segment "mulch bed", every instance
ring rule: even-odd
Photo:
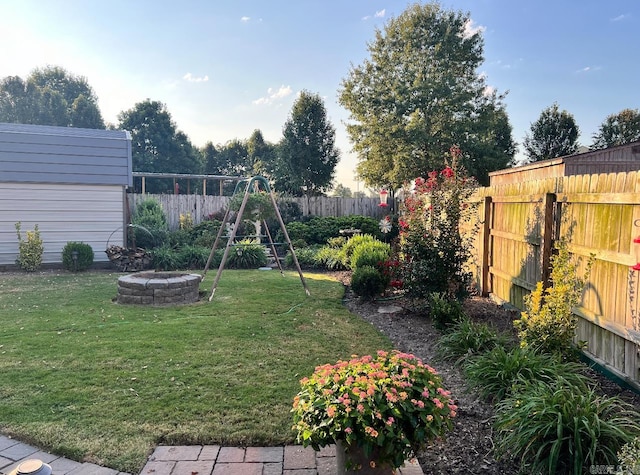
[[[497,475],[518,474],[518,464],[513,460],[496,458],[492,423],[494,413],[493,406],[485,402],[466,387],[460,368],[453,363],[437,358],[435,344],[441,335],[426,315],[421,315],[405,310],[395,313],[380,313],[379,308],[390,305],[404,306],[399,301],[363,302],[349,290],[349,273],[340,273],[336,275],[346,286],[344,304],[348,309],[373,325],[390,339],[398,350],[414,354],[438,370],[444,381],[444,386],[453,393],[459,407],[458,415],[454,421],[454,428],[444,440],[432,443],[418,458],[424,473],[432,475],[470,474]],[[519,313],[501,306],[486,298],[474,297],[465,302],[465,312],[472,320],[489,324],[499,331],[514,333],[513,320],[519,317]],[[640,395],[619,385],[585,366],[585,370],[597,385],[599,391],[609,396],[618,396],[640,409]]]

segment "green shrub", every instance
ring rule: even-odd
[[[445,293],[433,293],[429,295],[428,303],[429,307],[429,315],[431,318],[435,327],[441,331],[445,331],[459,321],[465,317],[464,311],[461,302],[452,298]]]
[[[207,247],[187,245],[180,248],[177,254],[177,264],[180,269],[203,269],[205,266],[211,250]]]
[[[63,268],[72,271],[82,271],[88,269],[93,264],[94,258],[94,253],[92,247],[86,243],[78,242],[68,242],[63,249],[62,254],[62,258]],[[77,261],[73,260],[74,250],[77,254]]]
[[[235,245],[231,250],[227,258],[226,267],[238,269],[254,269],[266,265],[268,261],[264,246],[249,240],[244,240],[235,244]]]
[[[379,270],[371,266],[361,266],[354,271],[351,278],[351,288],[358,296],[364,299],[372,299],[376,296],[381,294],[386,289],[386,279]]]
[[[21,221],[15,224],[18,240],[18,246],[19,252],[16,264],[25,271],[32,272],[38,269],[42,263],[42,258],[44,251],[44,247],[37,224],[34,227],[34,231],[26,231],[26,239],[23,239],[21,233]]]
[[[525,386],[497,404],[495,425],[498,435],[498,454],[508,454],[509,458],[519,459],[522,473],[569,474],[579,475],[585,472],[591,464],[615,465],[617,452],[640,433],[637,417],[633,407],[615,397],[611,398],[597,395],[594,390],[582,391],[559,377],[553,384],[537,383]]]
[[[347,240],[341,248],[340,251],[340,259],[342,263],[345,268],[349,268],[351,264],[351,258],[355,249],[359,246],[366,243],[372,243],[377,240],[371,235],[367,234],[357,234],[347,239]]]
[[[187,243],[197,246],[212,248],[219,229],[222,223],[216,220],[204,220],[195,225],[189,230]],[[222,237],[218,245],[220,247],[226,246],[226,238]]]
[[[342,270],[346,269],[342,261],[342,254],[340,248],[333,247],[329,245],[327,245],[320,248],[317,252],[315,257],[320,267],[324,268],[328,270]]]
[[[550,384],[561,378],[582,392],[587,391],[588,378],[584,375],[582,364],[572,362],[563,362],[554,355],[536,353],[530,350],[517,347],[509,349],[499,345],[488,351],[467,361],[465,365],[465,373],[469,386],[477,390],[481,397],[492,402],[500,401],[522,386],[538,381]]]
[[[253,192],[248,194],[247,200],[243,214],[243,219],[252,220],[265,220],[275,216],[275,211],[269,194],[265,192]],[[245,195],[244,193],[236,193],[231,198],[229,204],[229,208],[234,211],[239,212],[242,203]]]
[[[634,439],[623,446],[617,454],[619,465],[616,475],[640,474],[640,437],[635,437]]]
[[[374,238],[374,240],[369,242],[363,242],[355,247],[352,252],[349,260],[350,268],[354,270],[362,266],[371,266],[376,268],[381,271],[383,267],[383,263],[388,260],[391,254],[391,249],[389,244],[379,241]],[[385,288],[388,284],[389,282],[385,283]]]
[[[345,229],[359,229],[362,234],[368,234],[382,240],[382,234],[379,229],[378,220],[366,216],[352,215],[354,216],[330,217],[305,217],[302,221],[290,222],[286,223],[287,231],[291,239],[301,239],[305,241],[309,244],[318,244],[322,245],[332,238],[340,237],[340,230]],[[278,233],[278,240],[283,240],[282,234]]]
[[[135,211],[132,216],[132,226],[136,244],[137,247],[141,247],[147,249],[151,249],[162,246],[165,242],[167,237],[168,227],[166,216],[159,202],[152,198],[146,198],[138,204]]]
[[[177,270],[181,261],[178,256],[178,252],[171,247],[166,245],[164,246],[158,247],[150,251],[152,259],[152,264],[155,269],[159,271],[170,271]]]
[[[558,244],[556,253],[551,258],[551,286],[544,290],[542,282],[538,282],[535,290],[525,298],[526,311],[522,312],[521,319],[514,321],[522,346],[541,352],[555,353],[568,357],[572,357],[575,351],[573,341],[577,324],[577,318],[571,310],[579,304],[585,283],[588,278],[593,259],[589,260],[584,277],[578,277],[577,263],[573,261],[566,242],[561,240]]]
[[[507,341],[506,337],[499,335],[494,329],[483,323],[475,323],[467,317],[464,317],[451,327],[449,332],[444,334],[440,339],[436,345],[437,351],[440,356],[446,359],[453,360],[458,364],[462,363],[468,358],[490,350],[499,345],[504,346]]]
[[[310,246],[297,249],[296,247],[295,251],[296,257],[301,267],[307,269],[316,269],[321,268],[321,264],[318,260],[316,256],[319,251],[317,246]],[[290,252],[285,255],[284,266],[289,268],[294,267],[294,263],[293,258]]]

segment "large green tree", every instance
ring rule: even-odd
[[[97,103],[97,97],[85,77],[74,75],[57,66],[48,66],[31,72],[28,78],[24,80],[17,76],[9,76],[0,81],[0,121],[14,123],[23,123],[43,125],[68,126],[91,128],[105,128],[104,122]]]
[[[309,196],[322,194],[331,188],[336,166],[340,158],[340,152],[335,144],[335,129],[328,119],[324,103],[320,96],[307,91],[302,91],[293,106],[290,114],[283,128],[283,137],[279,148],[280,164],[277,177],[280,187],[279,191],[284,191],[296,195],[304,195]]]
[[[137,172],[169,173],[178,174],[200,174],[203,169],[202,156],[199,150],[193,146],[188,137],[178,129],[166,107],[163,103],[148,99],[135,105],[132,109],[121,112],[118,116],[118,128],[130,131],[132,139],[132,152],[133,170]],[[173,189],[166,181],[154,180],[148,182],[147,188],[149,192],[160,192]]]
[[[593,143],[590,148],[593,149],[601,149],[614,146],[622,145],[640,140],[640,112],[636,109],[624,109],[618,113],[608,116],[600,126],[598,132],[593,135]]]
[[[553,105],[543,110],[538,120],[531,124],[531,134],[527,133],[523,143],[528,160],[532,162],[560,157],[573,154],[578,150],[578,139],[580,132],[573,116],[565,110],[560,111],[556,102]]]
[[[491,93],[478,69],[483,61],[483,41],[480,31],[470,31],[471,20],[468,14],[445,10],[435,3],[411,5],[399,16],[390,20],[369,45],[370,58],[351,68],[339,91],[339,101],[350,113],[350,122],[346,125],[353,147],[359,158],[357,172],[367,185],[399,187],[405,182],[444,166],[445,154],[453,144],[464,150],[463,163],[481,182],[485,182],[489,171],[506,167],[512,163],[515,149],[501,95]]]

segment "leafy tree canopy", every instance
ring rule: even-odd
[[[593,143],[590,148],[593,149],[601,149],[614,146],[622,145],[640,140],[640,112],[636,109],[624,109],[618,113],[610,115],[606,119],[601,125],[597,133],[593,135]]]
[[[63,68],[55,66],[49,66],[44,68],[34,69],[26,80],[16,76],[8,76],[0,81],[0,122],[79,127],[90,128],[106,128],[97,103],[97,97],[85,77],[72,75]]]
[[[488,91],[484,77],[477,72],[483,60],[483,40],[479,31],[470,31],[471,20],[468,14],[444,10],[437,4],[413,4],[398,17],[390,20],[369,45],[370,58],[351,69],[347,78],[343,80],[339,94],[339,102],[351,112],[351,122],[346,126],[355,150],[359,157],[358,173],[368,186],[390,186],[397,189],[403,183],[432,170],[444,168],[445,152],[456,143],[465,153],[462,158],[464,166],[482,182],[486,181],[489,172],[512,164],[515,148],[508,119],[502,102],[503,96]]]
[[[538,120],[531,125],[531,134],[527,134],[524,141],[524,145],[526,153],[530,162],[532,162],[574,154],[578,148],[578,144],[577,140],[580,132],[573,116],[565,110],[560,111],[557,104],[555,102],[553,105],[543,110]]]
[[[202,173],[203,165],[200,151],[193,146],[186,134],[178,130],[167,109],[163,103],[148,99],[135,105],[132,109],[122,112],[118,116],[118,128],[130,131],[132,139],[132,152],[133,170],[139,172],[195,174]],[[148,187],[150,192],[164,191],[168,188],[166,183],[158,181],[154,184],[150,183]]]
[[[279,156],[280,163],[277,167],[276,174],[277,187],[278,191],[288,192],[294,195],[319,195],[331,189],[336,166],[340,158],[340,152],[335,145],[335,129],[328,119],[323,101],[319,95],[306,91],[302,91],[293,106],[289,117],[284,125],[283,138],[280,145]]]

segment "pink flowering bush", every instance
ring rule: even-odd
[[[455,146],[450,149],[448,156],[448,164],[443,170],[429,172],[427,178],[417,177],[413,183],[412,190],[408,191],[403,204],[399,221],[400,231],[400,253],[402,260],[402,273],[403,287],[408,297],[418,300],[427,300],[432,293],[439,293],[451,300],[464,298],[472,281],[472,275],[467,266],[471,256],[473,234],[463,233],[461,227],[474,225],[477,221],[475,208],[470,199],[476,189],[476,182],[467,175],[460,162],[462,152]]]
[[[452,427],[452,418],[456,416],[456,407],[449,392],[442,387],[442,380],[435,370],[413,355],[397,352],[378,351],[376,356],[353,357],[348,361],[339,361],[335,364],[318,366],[312,376],[301,380],[301,391],[295,396],[292,410],[294,421],[293,430],[297,432],[297,442],[317,450],[338,440],[349,446],[356,445],[362,447],[367,455],[376,454],[376,463],[397,468],[401,466],[429,441],[442,436]]]

